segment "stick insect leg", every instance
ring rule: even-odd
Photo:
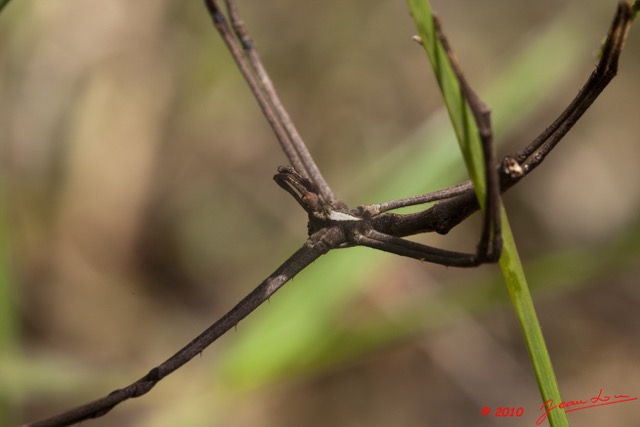
[[[245,53],[247,59],[257,79],[260,90],[269,101],[271,105],[273,114],[286,133],[288,142],[295,152],[296,159],[300,161],[298,165],[292,163],[298,172],[304,176],[310,178],[318,188],[321,195],[329,202],[337,202],[336,198],[320,171],[301,136],[282,103],[255,47],[252,39],[238,13],[237,6],[234,0],[225,0],[231,26]]]
[[[458,252],[441,249],[381,233],[372,229],[355,236],[355,241],[360,245],[411,258],[446,266],[465,267],[474,267],[483,263],[485,259],[482,259],[476,254]]]
[[[557,144],[569,131],[615,76],[617,74],[619,58],[622,50],[634,16],[633,8],[629,3],[620,2],[600,54],[600,59],[595,69],[577,95],[567,107],[550,126],[545,129],[532,143],[516,154],[515,159],[522,164],[527,174],[536,168],[553,149]]]
[[[458,80],[462,94],[467,101],[474,119],[478,128],[482,147],[485,173],[486,193],[482,231],[477,250],[477,257],[480,263],[497,261],[501,253],[502,245],[500,214],[500,186],[496,164],[496,158],[493,143],[493,136],[490,118],[490,110],[486,105],[472,89],[464,77],[455,55],[449,43],[442,30],[442,26],[438,19],[434,17],[434,25],[438,38],[445,50],[449,60]]]
[[[535,140],[512,156],[508,156],[504,158],[498,172],[502,175],[501,192],[504,192],[537,167],[568,132],[611,81],[617,72],[619,59],[621,53],[634,16],[634,8],[627,3],[622,2],[619,5],[604,43],[602,47],[599,62],[587,81],[577,95],[565,109]],[[473,190],[473,185],[467,181],[458,185],[431,193],[364,206],[358,209],[373,216],[385,212],[399,208],[448,199],[465,194]]]
[[[215,27],[219,32],[248,84],[265,117],[272,128],[277,139],[290,163],[302,176],[309,177],[318,187],[320,192],[327,201],[334,202],[336,198],[319,170],[301,137],[281,102],[265,69],[255,49],[254,45],[239,16],[235,2],[231,0],[225,0],[226,7],[229,15],[229,22],[215,0],[204,0],[211,16]]]
[[[449,199],[465,193],[473,189],[473,186],[470,181],[466,181],[466,182],[444,189],[425,194],[374,204],[359,207],[358,209],[363,212],[367,212],[372,216],[395,209]]]

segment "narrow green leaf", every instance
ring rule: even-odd
[[[414,0],[409,0],[409,5],[419,32],[423,46],[431,63],[447,109],[471,179],[476,187],[478,195],[485,193],[484,168],[479,134],[469,106],[463,96],[454,71],[449,62],[446,51],[437,38],[430,7],[427,1],[423,2]],[[479,203],[484,208],[484,197],[479,197]]]
[[[467,103],[463,98],[461,88],[446,54],[435,33],[432,13],[428,0],[407,0],[424,47],[434,70],[437,79],[462,151],[470,178],[474,184],[479,202],[482,208],[486,192],[483,178],[484,174],[483,160],[479,134]],[[551,362],[537,317],[516,246],[505,210],[501,208],[502,230],[504,244],[500,264],[503,276],[517,317],[521,326],[543,402],[551,399],[556,402],[561,401],[559,390]],[[548,418],[552,427],[569,425],[564,411],[552,411]]]

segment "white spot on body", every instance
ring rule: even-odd
[[[330,220],[337,221],[361,221],[361,218],[356,217],[345,213],[331,210],[328,217]]]

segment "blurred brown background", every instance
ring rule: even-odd
[[[270,178],[285,158],[217,34],[201,1],[13,1],[0,15],[0,180],[3,248],[0,314],[0,425],[32,421],[98,397],[135,380],[193,338],[275,269],[305,238],[305,214]],[[85,425],[188,426],[317,426],[534,425],[540,403],[528,356],[496,266],[458,271],[354,248],[321,259],[239,327],[141,399],[125,403],[104,418]],[[617,78],[543,166],[504,197],[565,400],[587,399],[599,391],[640,396],[639,333],[640,173],[639,168],[640,32],[632,28]],[[410,40],[415,31],[405,1],[239,1],[240,10],[284,101],[331,186],[351,206],[433,190],[465,178],[460,160],[437,179],[423,182],[423,174],[448,163],[436,152],[420,159],[416,155],[451,133],[442,117],[442,104],[423,51]],[[535,137],[563,109],[589,75],[615,9],[616,1],[433,1],[469,80],[493,109],[500,154],[512,153]],[[580,426],[630,425],[639,418],[640,402],[573,412],[569,420]],[[446,236],[425,236],[425,243],[471,251],[479,229],[473,220]],[[483,407],[524,407],[525,417],[507,420],[479,414]],[[389,176],[402,177],[387,191]],[[276,349],[290,359],[269,358]],[[309,326],[314,313],[323,321]]]

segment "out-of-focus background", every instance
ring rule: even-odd
[[[270,178],[285,159],[200,1],[12,1],[0,17],[0,425],[13,425],[45,417],[101,396],[136,379],[179,349],[249,292],[305,240],[305,213]],[[455,270],[362,249],[333,252],[312,265],[240,325],[141,399],[127,402],[90,426],[460,426],[535,425],[541,401],[521,335],[496,266]],[[599,392],[640,396],[640,316],[640,193],[638,100],[640,96],[640,30],[632,28],[618,76],[542,167],[504,196],[563,394],[565,400],[586,400]],[[424,52],[410,38],[415,32],[405,1],[239,1],[240,10],[285,103],[331,186],[351,207],[435,190],[465,179],[464,169]],[[432,0],[471,83],[492,108],[499,155],[515,152],[542,131],[574,96],[592,70],[617,2],[596,0],[488,1],[478,2]],[[629,425],[638,419],[640,403],[634,402],[570,413],[569,420],[580,426]],[[437,246],[472,251],[479,233],[477,216],[446,236],[423,236],[420,240]],[[498,407],[524,408],[524,416],[509,421],[493,415]]]

